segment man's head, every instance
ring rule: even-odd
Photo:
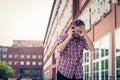
[[[79,19],[75,21],[72,23],[72,29],[74,29],[74,35],[77,36],[78,36],[82,33],[81,28],[84,27],[85,27],[85,25],[83,21]]]
[[[78,27],[85,26],[85,23],[81,20],[79,19],[77,20],[72,23],[72,27],[77,27],[80,26]]]

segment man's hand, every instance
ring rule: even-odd
[[[86,31],[84,26],[80,27],[81,30],[83,35],[86,35],[87,33],[87,31]]]
[[[72,29],[70,28],[68,32],[68,37],[71,38],[72,38],[73,32],[74,34],[74,29]]]

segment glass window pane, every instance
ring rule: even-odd
[[[94,64],[94,67],[93,68],[95,72],[95,62]]]
[[[28,68],[20,68],[20,73],[23,74],[29,74],[30,73],[30,69]]]
[[[96,66],[96,71],[99,71],[99,63],[97,61]]]
[[[120,57],[119,55],[116,59],[116,62],[117,68],[120,68]]]
[[[99,72],[96,73],[97,80],[99,80]]]
[[[105,69],[108,69],[108,60],[109,59],[105,60]]]
[[[17,59],[18,58],[18,54],[15,54],[14,57],[15,58]]]
[[[102,60],[101,63],[101,70],[104,70],[104,60]]]
[[[86,69],[88,70],[85,71],[89,72],[89,67],[90,66],[86,65]]]
[[[95,73],[93,73],[94,79],[95,80]]]
[[[104,57],[104,49],[101,49],[101,57]]]
[[[26,55],[26,58],[29,59],[30,59],[30,55]]]
[[[97,47],[96,52],[96,57],[98,60],[99,56],[99,49]]]
[[[38,59],[42,59],[42,55],[38,55]]]
[[[116,53],[120,52],[120,49],[116,49]]]
[[[105,56],[107,56],[109,52],[109,50],[107,49],[105,49]]]
[[[108,71],[105,71],[105,80],[108,80]]]
[[[117,70],[117,80],[119,78],[120,80],[120,70]]]
[[[101,79],[104,80],[104,71],[102,71],[101,74]]]
[[[42,62],[38,62],[38,65],[42,65]]]
[[[36,55],[32,55],[32,59],[36,59]]]
[[[32,69],[32,74],[41,74],[42,73],[42,69],[41,69],[36,68]]]
[[[21,59],[25,58],[25,55],[22,54],[21,57]]]
[[[14,65],[18,65],[18,61],[14,61]]]
[[[2,58],[7,58],[7,56],[8,55],[4,54],[3,53]]]

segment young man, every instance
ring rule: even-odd
[[[57,52],[60,53],[60,56],[58,65],[57,70],[58,68],[57,76],[57,80],[83,80],[83,70],[82,63],[83,51],[84,47],[86,49],[90,49],[88,50],[93,51],[94,49],[93,43],[92,42],[88,36],[86,31],[85,29],[85,25],[83,21],[81,20],[76,20],[72,25],[72,26],[66,34],[60,36],[60,38],[58,40],[58,44],[56,48]],[[81,35],[82,33],[82,37]]]

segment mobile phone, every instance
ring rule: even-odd
[[[71,29],[74,29],[74,27],[71,27]]]

